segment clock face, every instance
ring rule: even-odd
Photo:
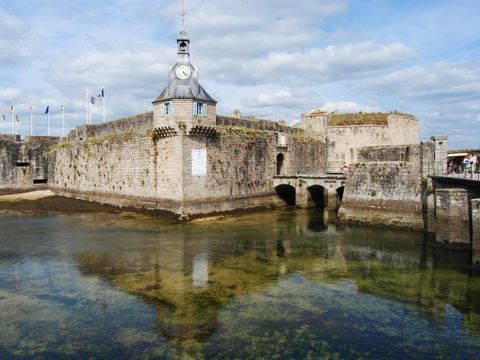
[[[191,70],[189,66],[185,65],[180,65],[176,67],[175,73],[177,77],[183,80],[188,78],[191,74]]]

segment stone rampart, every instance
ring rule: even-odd
[[[472,214],[471,218],[472,222],[472,236],[473,262],[476,266],[480,266],[480,199],[471,199],[471,208]]]
[[[286,133],[286,146],[278,147],[277,132],[251,128],[227,126],[218,126],[217,131],[217,137],[204,139],[192,137],[187,137],[184,144],[185,158],[184,182],[185,208],[189,214],[196,214],[220,212],[259,207],[274,207],[285,205],[277,196],[273,186],[273,178],[276,173],[276,160],[279,153],[284,154],[284,165],[283,172],[292,174],[312,172],[325,164],[325,144],[302,132]],[[192,176],[191,151],[206,148],[208,156],[206,176]]]
[[[340,221],[346,223],[356,223],[391,226],[409,228],[420,230],[423,229],[422,196],[422,188],[419,165],[415,162],[380,162],[376,163],[359,163],[351,168],[347,180],[339,215]]]
[[[58,142],[59,137],[46,137],[32,136],[26,137],[23,141],[18,135],[0,135],[0,189],[7,189],[11,188],[18,189],[28,189],[33,188],[34,184],[46,182],[48,164],[46,154],[49,148]]]
[[[157,201],[162,200],[168,205],[165,210],[176,212],[180,207],[182,194],[181,177],[181,170],[178,165],[181,160],[181,148],[170,137],[156,141],[148,133],[142,136],[129,132],[123,133],[91,138],[80,141],[69,141],[58,144],[51,154],[51,161],[56,165],[50,168],[49,181],[50,187],[61,194],[92,201],[97,201],[114,205],[125,206],[144,207],[148,209],[155,209]]]
[[[153,112],[148,112],[146,113],[140,114],[111,121],[101,124],[89,125],[85,124],[77,127],[70,131],[68,135],[68,141],[80,141],[95,137],[101,137],[114,134],[127,133],[143,134],[153,129]]]
[[[269,207],[283,205],[273,189],[273,178],[275,174],[278,149],[278,136],[277,132],[242,127],[220,126],[214,135],[200,134],[187,135],[188,132],[180,131],[170,137],[157,138],[148,133],[141,135],[131,132],[90,137],[79,141],[69,141],[58,144],[52,152],[51,161],[55,163],[49,175],[49,185],[57,192],[64,195],[121,206],[130,206],[171,211],[184,217],[258,207]],[[285,155],[285,171],[308,173],[325,164],[325,147],[323,143],[309,137],[301,131],[286,134],[286,146],[280,149]],[[192,168],[193,154],[203,150],[207,153],[205,174],[195,174]]]
[[[275,131],[288,132],[296,132],[297,129],[286,126],[274,121],[258,119],[251,119],[237,118],[217,115],[216,120],[217,126],[226,126],[241,127],[259,130]]]
[[[358,162],[358,149],[368,146],[382,146],[418,144],[418,120],[412,116],[401,114],[343,114],[343,117],[350,115],[346,118],[342,118],[335,121],[329,120],[326,133],[328,151],[328,161],[327,170],[331,172],[339,172],[340,168],[345,161],[349,165]],[[333,120],[341,115],[334,115]],[[374,119],[369,119],[374,115]]]
[[[428,178],[428,172],[435,160],[435,141],[430,141],[418,144],[362,147],[358,149],[358,162],[350,167],[342,203],[339,213],[340,221],[347,223],[358,223],[402,227],[420,230],[425,229],[430,232],[435,232],[434,202],[432,181]]]

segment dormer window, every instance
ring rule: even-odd
[[[193,102],[193,115],[198,116],[207,116],[208,112],[208,104],[205,103]]]
[[[173,105],[171,102],[167,102],[160,105],[160,114],[161,116],[165,116],[173,114]]]

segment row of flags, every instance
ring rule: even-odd
[[[103,87],[102,89],[97,95],[98,101],[103,101],[104,99],[104,97],[105,91]],[[91,104],[95,104],[96,98],[94,96],[90,96],[90,100]],[[86,90],[85,96],[87,96],[87,92]]]
[[[9,112],[15,116],[17,122],[20,122],[20,119],[18,115],[15,110],[15,107],[12,103],[9,108]],[[32,104],[30,102],[28,109],[28,111],[31,115],[33,111],[33,109]],[[1,116],[1,120],[4,121],[6,120],[6,116],[4,112],[2,110]],[[47,105],[46,109],[45,110],[45,114],[49,114],[50,112],[50,105]],[[64,107],[65,106],[61,105],[60,110],[61,113],[64,113]]]
[[[105,122],[105,88],[102,88],[96,96],[91,96],[86,89],[84,95],[85,96],[86,112],[86,123],[91,124],[92,113],[92,109],[91,105],[95,105],[96,101],[103,103],[103,122]],[[15,118],[16,124],[20,123],[20,118],[12,101],[9,107],[9,111],[12,117],[12,134],[14,134],[15,129],[14,122]],[[31,102],[28,106],[28,111],[30,115],[30,135],[33,135],[33,107]],[[50,120],[49,116],[51,112],[51,108],[50,104],[46,106],[44,113],[47,115],[48,123],[48,135],[50,132]],[[59,109],[62,115],[63,123],[63,128],[62,135],[64,136],[65,131],[64,126],[64,118],[65,108],[62,104]],[[1,110],[0,122],[6,122],[6,113]],[[88,102],[90,106],[86,106]]]
[[[85,105],[85,120],[87,124],[91,124],[92,122],[92,105],[95,105],[96,101],[97,101],[102,103],[103,117],[103,122],[105,122],[105,88],[103,88],[97,93],[96,97],[90,94],[89,93],[87,88],[84,93]]]

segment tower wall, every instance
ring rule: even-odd
[[[358,149],[368,146],[414,145],[419,143],[418,138],[418,120],[412,116],[397,114],[346,114],[334,116],[328,125],[326,134],[328,151],[328,159],[327,172],[340,172],[341,165],[345,162],[350,166],[358,161]],[[346,120],[341,118],[346,116]]]

